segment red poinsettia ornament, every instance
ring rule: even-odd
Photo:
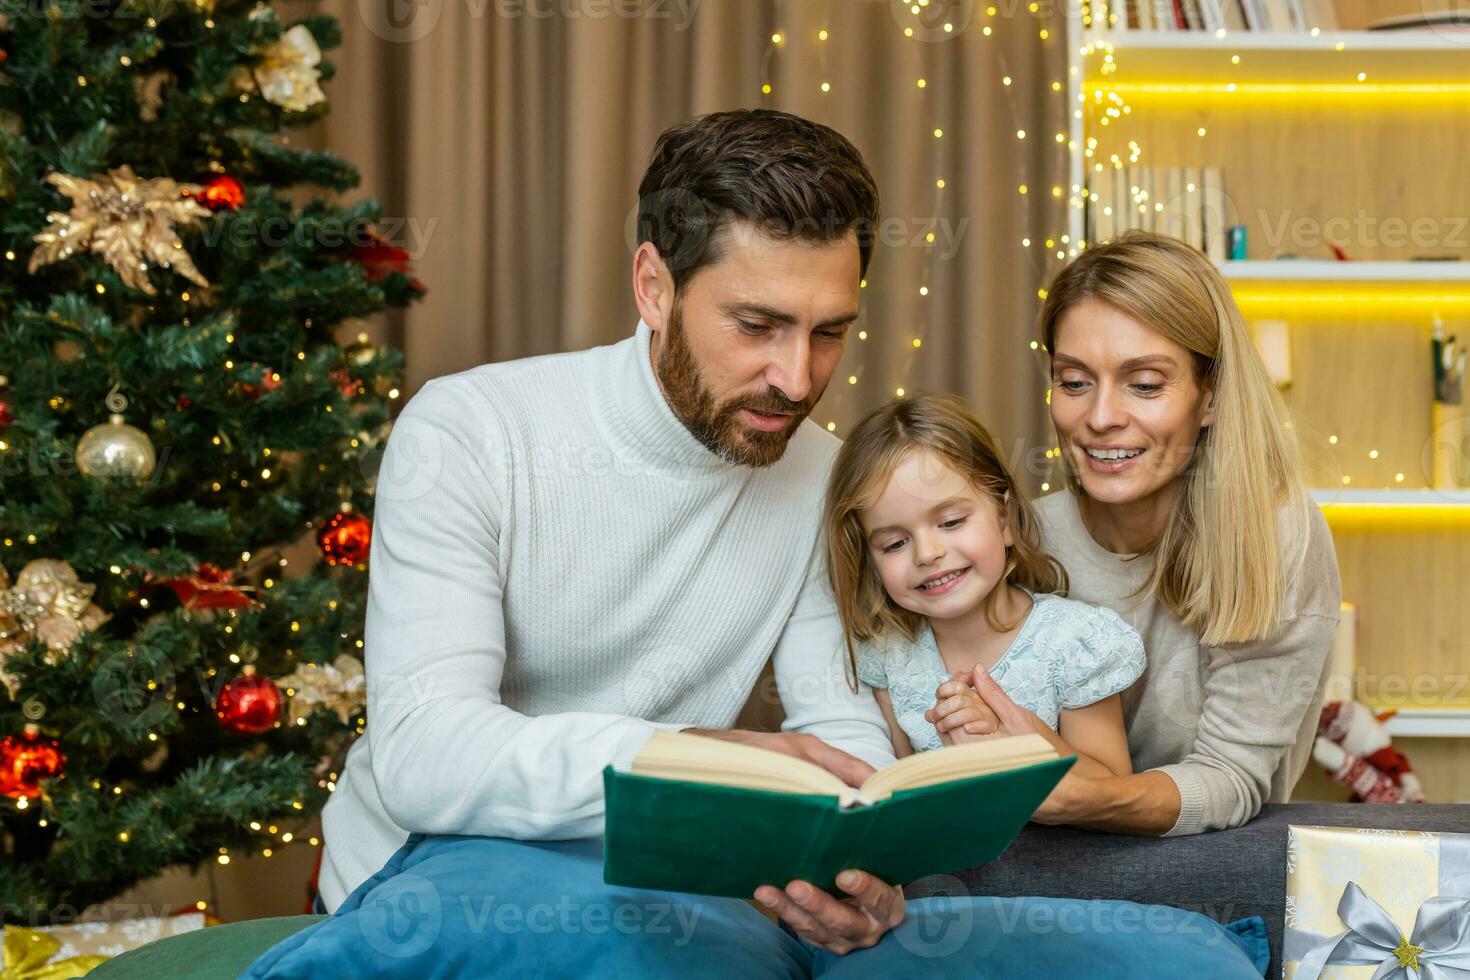
[[[172,590],[186,609],[237,609],[261,605],[249,595],[255,587],[233,584],[233,573],[208,563],[201,563],[191,576],[158,581],[158,584]]]
[[[279,373],[264,365],[257,365],[259,381],[238,381],[238,389],[243,396],[252,401],[256,400],[263,394],[275,391],[282,386],[283,381]]]
[[[368,282],[377,282],[394,272],[412,277],[412,272],[407,251],[389,243],[375,232],[367,231],[368,242],[359,241],[354,244],[351,258],[362,265]],[[410,285],[416,292],[427,293],[427,287],[416,278],[412,278]]]
[[[350,375],[346,368],[337,368],[330,372],[330,376],[337,386],[339,391],[346,397],[351,398],[362,394],[366,391],[364,385]]]

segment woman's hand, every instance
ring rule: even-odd
[[[756,901],[780,917],[804,940],[839,954],[875,945],[884,934],[902,922],[906,911],[900,886],[889,885],[870,874],[857,870],[846,870],[837,876],[837,886],[848,894],[840,899],[802,880],[791,881],[784,890],[768,885],[758,888],[754,894]]]

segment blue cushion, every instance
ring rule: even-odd
[[[743,900],[614,887],[601,882],[601,841],[528,842],[476,837],[412,835],[379,872],[356,889],[331,916],[279,942],[241,974],[247,980],[363,975],[420,978],[504,975],[570,976],[835,977],[1085,976],[1105,979],[1179,976],[1260,978],[1268,960],[1265,924],[1258,916],[1225,926],[1197,913],[1127,902],[938,895],[908,902],[908,919],[873,948],[840,957],[814,948],[776,925]]]

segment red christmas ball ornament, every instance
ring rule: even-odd
[[[11,735],[0,740],[0,794],[13,799],[34,798],[41,795],[40,780],[57,777],[64,774],[66,758],[56,739],[41,736],[37,725],[29,722],[20,736]]]
[[[253,666],[247,665],[239,676],[226,683],[214,700],[214,709],[218,722],[224,729],[241,734],[259,734],[272,728],[280,718],[281,695],[274,683],[268,678],[256,674]]]
[[[234,177],[222,174],[214,177],[203,184],[201,190],[190,195],[197,201],[213,211],[227,210],[236,211],[244,202],[244,191],[242,186]]]
[[[369,556],[371,537],[371,521],[366,517],[355,512],[343,511],[334,515],[318,534],[318,545],[328,563],[334,565],[357,565],[365,563]]]

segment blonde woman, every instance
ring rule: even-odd
[[[1037,819],[1149,835],[1189,834],[1244,824],[1267,802],[1284,802],[1307,761],[1321,700],[1325,661],[1339,613],[1340,587],[1333,544],[1325,522],[1302,487],[1299,453],[1287,412],[1248,336],[1227,284],[1203,254],[1171,238],[1133,231],[1087,251],[1060,272],[1048,290],[1040,327],[1052,372],[1050,410],[1071,487],[1037,502],[1044,547],[1065,566],[1074,598],[1112,608],[1142,634],[1147,658],[1146,674],[1122,696],[1134,773],[1109,779],[1064,779]]]

